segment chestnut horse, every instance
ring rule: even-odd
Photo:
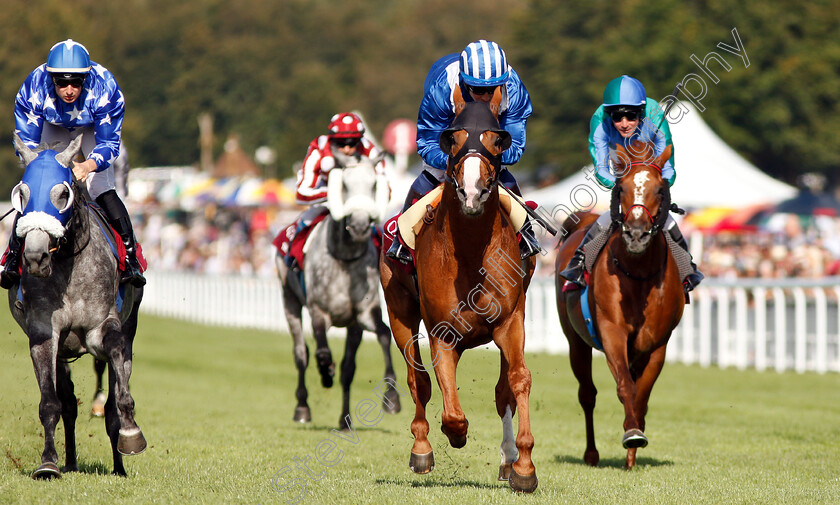
[[[625,466],[628,470],[635,465],[637,448],[646,446],[648,442],[644,434],[646,413],[651,390],[664,364],[667,343],[683,312],[685,300],[679,273],[662,230],[670,207],[670,194],[667,182],[662,180],[660,167],[671,155],[670,145],[660,156],[653,158],[651,145],[638,142],[626,150],[619,145],[618,154],[623,161],[616,164],[617,173],[622,174],[613,190],[611,211],[613,220],[611,232],[603,250],[592,266],[586,293],[596,337],[591,337],[581,310],[581,290],[563,291],[564,280],[560,275],[586,232],[582,225],[567,227],[572,232],[560,242],[556,263],[557,306],[561,325],[569,343],[572,370],[579,383],[579,401],[584,411],[586,428],[586,448],[583,461],[595,467],[600,461],[594,438],[593,413],[597,391],[592,380],[592,346],[597,347],[605,353],[607,362],[617,384],[617,394],[625,409],[623,445],[627,450]]]
[[[531,455],[534,442],[530,427],[528,402],[532,378],[524,359],[524,321],[525,293],[535,266],[534,258],[520,262],[516,230],[501,207],[498,184],[502,153],[510,144],[510,134],[499,127],[498,114],[501,95],[498,90],[489,104],[478,102],[465,103],[457,87],[454,93],[456,116],[450,128],[442,133],[440,143],[449,160],[440,200],[436,210],[428,207],[425,224],[416,237],[416,289],[414,279],[384,255],[380,256],[381,279],[394,337],[407,363],[407,382],[417,410],[410,427],[415,438],[408,466],[416,473],[429,473],[435,466],[425,409],[431,395],[430,375],[422,362],[418,341],[423,337],[418,334],[421,317],[430,334],[430,351],[436,376],[443,398],[442,430],[452,447],[462,448],[467,442],[468,422],[459,404],[456,368],[463,351],[493,341],[501,351],[500,375],[495,390],[497,412],[502,420],[503,432],[499,480],[506,480],[515,491],[532,492],[537,486],[537,478]],[[514,442],[512,417],[519,410],[519,430]]]

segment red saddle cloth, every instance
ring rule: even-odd
[[[295,233],[300,222],[296,221],[280,231],[273,241],[273,245],[277,248],[281,257],[285,259],[291,257],[296,260],[301,270],[303,269],[304,259],[303,248],[309,235],[316,225],[327,217],[328,213],[326,212],[314,218],[310,225]]]
[[[398,225],[397,221],[401,214],[399,214],[387,220],[383,226],[383,232],[381,238],[382,243],[381,245],[384,250],[388,250],[395,239],[398,232]],[[395,260],[389,259],[387,260],[409,275],[414,275],[415,271],[414,263],[407,265]],[[410,250],[413,259],[414,257],[414,251]]]

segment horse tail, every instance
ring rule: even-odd
[[[588,211],[576,211],[568,216],[561,225],[560,234],[560,238],[558,242],[558,247],[568,237],[576,231],[588,228],[593,223],[598,219],[599,215]]]

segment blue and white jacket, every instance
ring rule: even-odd
[[[442,170],[446,170],[448,157],[440,148],[439,141],[441,133],[450,126],[455,116],[454,110],[453,91],[456,86],[461,86],[462,95],[466,101],[473,101],[467,90],[461,82],[459,72],[459,53],[445,56],[434,63],[424,81],[424,95],[419,109],[417,127],[417,148],[420,155],[429,166]],[[499,119],[500,127],[511,133],[512,141],[511,147],[503,153],[502,160],[503,165],[512,165],[519,161],[523,153],[526,142],[526,121],[533,111],[529,95],[518,74],[511,68],[509,78],[502,88],[502,99]]]
[[[96,161],[97,173],[107,169],[119,154],[124,107],[124,97],[112,73],[98,63],[92,62],[92,68],[85,80],[79,98],[71,104],[66,103],[57,96],[51,75],[47,72],[44,63],[31,72],[24,82],[16,96],[14,113],[15,119],[15,131],[30,148],[35,148],[40,144],[44,121],[71,131],[80,128],[93,126],[96,145],[87,158]]]

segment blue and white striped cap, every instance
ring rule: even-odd
[[[462,81],[468,85],[486,87],[503,85],[509,76],[509,68],[504,51],[496,43],[482,39],[471,43],[463,50],[460,56],[460,74]]]

